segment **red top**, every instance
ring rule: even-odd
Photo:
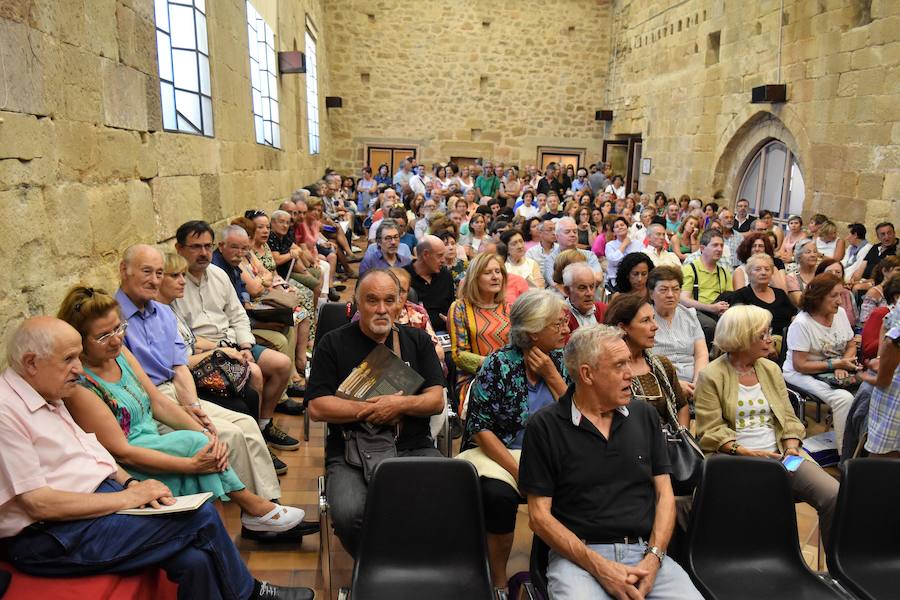
[[[865,323],[861,332],[862,342],[862,356],[864,362],[877,356],[881,339],[881,330],[884,318],[890,311],[890,307],[878,307],[873,309]]]

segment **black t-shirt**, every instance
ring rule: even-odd
[[[548,221],[553,219],[557,219],[561,218],[565,216],[565,212],[560,208],[556,212],[552,212],[548,210],[542,217],[542,221]]]
[[[273,232],[269,235],[268,244],[272,252],[280,254],[288,254],[290,251],[293,244],[293,240],[289,235],[279,236]],[[289,275],[288,270],[291,263],[289,260],[276,267],[276,271],[282,278],[287,279]]]
[[[563,194],[563,185],[555,178],[548,180],[546,176],[541,178],[536,189],[538,194],[549,194],[550,191],[554,191],[562,200]]]
[[[627,407],[628,416],[617,410],[614,414],[608,441],[587,418],[582,417],[577,425],[572,422],[573,385],[558,402],[546,407],[530,418],[526,427],[520,465],[519,488],[523,493],[537,496],[552,497],[552,514],[580,539],[596,543],[627,536],[649,538],[655,514],[656,495],[653,477],[671,472],[666,444],[656,409],[642,400],[633,399]]]
[[[362,332],[358,322],[354,322],[327,333],[316,345],[312,360],[309,380],[307,384],[306,398],[310,403],[319,397],[334,395],[340,384],[366,357],[376,347],[376,342]],[[398,325],[400,353],[404,361],[424,378],[423,389],[433,386],[442,386],[444,382],[442,370],[429,335],[422,330],[405,326]],[[401,429],[397,444],[399,449],[414,449],[431,447],[429,417],[405,416],[401,423]],[[343,456],[344,444],[340,426],[330,426],[326,442],[326,457]],[[392,344],[392,335],[387,341]]]
[[[445,320],[440,317],[441,314],[447,316],[455,295],[453,276],[445,266],[437,273],[432,275],[430,284],[416,273],[412,263],[404,267],[411,275],[411,286],[416,292],[419,303],[426,309],[433,329],[437,331],[448,331],[448,326]]]
[[[739,222],[737,216],[734,217],[734,225],[733,229],[738,232],[743,233],[749,232],[752,225],[756,218],[752,216],[748,215],[747,219],[743,223]]]
[[[882,245],[880,244],[875,244],[865,256],[866,266],[862,276],[863,279],[869,279],[873,278],[874,269],[884,257],[890,255],[892,256],[896,254],[897,246],[897,241],[892,246],[885,248],[883,252],[880,252]]]
[[[756,306],[769,311],[772,315],[771,327],[774,335],[783,335],[791,320],[797,313],[797,309],[793,304],[784,290],[777,288],[772,288],[775,294],[775,299],[773,303],[764,302],[752,291],[752,287],[748,285],[732,293],[732,304],[743,304]]]

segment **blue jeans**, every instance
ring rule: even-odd
[[[253,593],[254,581],[223,525],[212,503],[207,503],[196,511],[146,517],[113,514],[93,519],[32,525],[16,536],[5,540],[11,563],[24,572],[37,576],[60,577],[100,574],[125,574],[156,566],[165,570],[170,580],[178,584],[178,599],[245,600]],[[123,486],[112,480],[106,480],[97,488],[97,494],[121,491]]]
[[[549,555],[548,578],[548,587],[551,600],[612,599],[595,578],[585,570],[551,550]],[[647,596],[647,600],[702,600],[701,594],[697,591],[686,572],[671,557],[666,557],[657,573],[653,588]],[[587,547],[606,559],[628,565],[634,565],[643,559],[645,548],[644,544],[600,544]]]

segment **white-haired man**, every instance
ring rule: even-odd
[[[589,250],[577,249],[578,231],[576,222],[570,217],[564,217],[557,220],[555,226],[556,246],[545,258],[542,268],[542,274],[548,285],[552,285],[554,265],[557,256],[565,250],[576,249],[584,256],[588,265],[594,273],[596,285],[603,285],[604,275],[602,267],[596,255]]]
[[[671,468],[664,436],[659,435],[659,415],[654,407],[641,399],[632,399],[630,354],[620,329],[603,325],[583,326],[573,333],[565,349],[564,361],[574,384],[556,403],[531,416],[526,427],[519,472],[519,489],[527,496],[531,529],[552,548],[547,572],[550,597],[561,600],[588,598],[695,600],[702,598],[683,569],[665,553],[675,524],[675,501],[669,475]]]

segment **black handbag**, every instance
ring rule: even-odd
[[[219,398],[233,398],[239,396],[250,378],[250,369],[248,365],[229,356],[220,350],[214,350],[211,354],[202,360],[190,370],[199,391],[207,392]]]
[[[344,428],[343,435],[345,444],[344,457],[347,464],[362,470],[365,481],[369,483],[378,464],[387,458],[393,458],[397,456],[396,442],[400,426],[373,426],[369,424],[363,424],[361,428],[357,429]]]
[[[687,496],[692,495],[702,476],[703,466],[705,456],[696,440],[687,428],[678,422],[674,404],[675,395],[664,369],[657,357],[648,353],[651,367],[657,374],[657,378],[664,393],[665,399],[671,422],[662,424],[662,431],[665,436],[671,468],[670,477],[674,494],[678,496]]]

